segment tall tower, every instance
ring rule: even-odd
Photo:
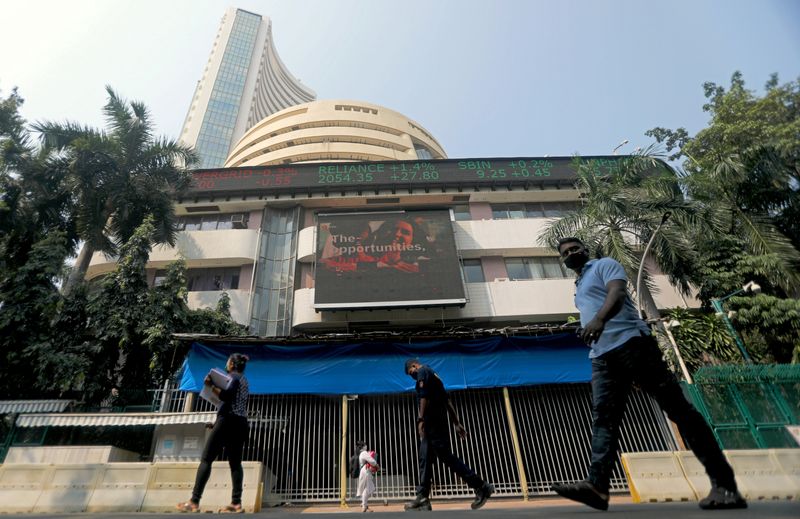
[[[182,143],[194,147],[200,157],[200,168],[222,167],[230,149],[248,129],[267,116],[291,106],[315,100],[317,95],[291,74],[279,58],[274,45],[269,18],[237,8],[229,8],[223,17],[206,66],[196,88],[180,137]]]

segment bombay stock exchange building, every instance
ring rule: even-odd
[[[448,159],[444,148],[422,124],[386,107],[360,101],[326,100],[291,104],[252,122],[226,150],[222,162],[203,162],[190,193],[175,205],[182,229],[175,247],[155,247],[148,263],[149,283],[158,283],[168,263],[182,257],[187,263],[190,307],[214,307],[223,290],[230,296],[232,316],[258,337],[246,340],[195,338],[179,388],[161,399],[161,411],[207,410],[206,403],[193,398],[208,367],[231,351],[246,349],[252,355],[249,367],[251,433],[245,451],[245,459],[263,461],[268,473],[264,501],[337,501],[355,495],[341,461],[357,439],[366,439],[380,455],[379,498],[402,499],[413,497],[417,465],[411,380],[402,373],[402,360],[414,354],[437,369],[454,393],[455,403],[471,434],[469,442],[453,441],[455,451],[497,486],[499,496],[548,495],[550,482],[582,480],[588,463],[591,414],[587,349],[570,333],[559,333],[558,326],[575,314],[573,279],[552,250],[536,242],[546,223],[579,204],[570,157]],[[629,451],[675,449],[675,437],[656,403],[635,392],[622,431],[622,448]],[[161,452],[162,443],[181,446],[198,434],[189,426],[156,432],[154,457],[192,459],[198,452]],[[216,161],[239,122],[217,126],[218,117],[205,115],[197,133],[219,141],[213,151]],[[441,497],[469,497],[471,490],[439,466],[434,494]],[[659,308],[681,306],[684,302],[664,276],[655,275]],[[96,254],[86,277],[95,278],[113,269],[113,261]],[[613,173],[618,157],[596,157],[594,163],[605,173]],[[626,490],[626,480],[618,464],[612,481],[614,491]]]
[[[208,61],[198,82],[180,136],[181,142],[194,148],[200,157],[200,167],[217,167],[223,164],[231,148],[249,128],[264,118],[287,107],[314,100],[316,94],[292,75],[280,59],[275,47],[270,19],[242,9],[229,8],[224,15],[212,46]]]

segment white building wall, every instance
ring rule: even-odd
[[[186,261],[188,267],[215,267],[245,265],[251,265],[256,256],[256,249],[258,241],[258,231],[249,229],[234,229],[232,230],[186,231],[178,233],[175,246],[159,245],[152,249],[148,263],[148,268],[163,268],[169,263],[182,258]],[[111,257],[101,253],[94,253],[85,279],[92,279],[98,276],[112,271],[116,266],[116,257]]]
[[[519,321],[523,323],[565,322],[569,316],[577,316],[578,312],[573,302],[574,294],[574,279],[548,279],[540,280],[499,281],[466,284],[468,303],[462,308],[356,311],[316,312],[313,307],[314,288],[306,288],[295,291],[293,325],[306,329],[323,328],[337,325],[344,326],[348,321],[363,323],[388,321],[394,325],[429,325],[442,320],[473,319],[477,321],[498,322]],[[668,308],[685,305],[684,301],[663,275],[655,276],[655,284],[662,289],[654,297],[659,308]],[[692,298],[686,303],[695,308],[699,303]]]

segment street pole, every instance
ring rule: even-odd
[[[743,341],[733,326],[732,322],[724,311],[722,305],[723,299],[712,299],[711,302],[717,314],[721,317],[734,341],[746,362],[750,364],[753,363],[745,348]],[[726,299],[744,291],[745,290],[740,290],[723,298]]]
[[[682,372],[688,384],[693,384],[693,380],[681,355],[679,351],[678,346],[672,333],[670,329],[669,323],[665,323],[662,321],[660,321],[664,331],[667,336],[675,354]]]
[[[637,308],[639,317],[644,320],[642,305],[641,288],[643,277],[643,269],[646,258],[657,234],[671,216],[671,212],[668,211],[663,214],[660,222],[652,234],[646,246],[641,259],[638,271],[636,288],[637,304]],[[676,342],[668,326],[660,318],[656,322],[656,328],[660,324],[668,339],[672,347],[682,372],[687,382],[692,385],[692,378],[683,360]]]
[[[669,218],[671,216],[671,212],[667,211],[662,216],[660,223],[653,232],[646,246],[641,259],[638,271],[636,289],[638,316],[643,319],[641,300],[641,287],[643,275],[643,269],[646,257],[653,242],[657,234]]]

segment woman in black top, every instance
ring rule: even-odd
[[[213,461],[218,457],[224,446],[231,470],[232,484],[232,499],[230,504],[219,511],[226,513],[240,513],[244,512],[241,502],[243,475],[241,460],[244,443],[248,437],[247,404],[249,393],[248,381],[243,374],[248,356],[236,353],[230,356],[226,365],[226,369],[233,379],[227,390],[214,386],[210,376],[205,377],[204,383],[219,397],[222,402],[218,410],[217,418],[204,448],[191,499],[177,505],[178,510],[184,512],[197,512],[204,488],[210,476]]]

